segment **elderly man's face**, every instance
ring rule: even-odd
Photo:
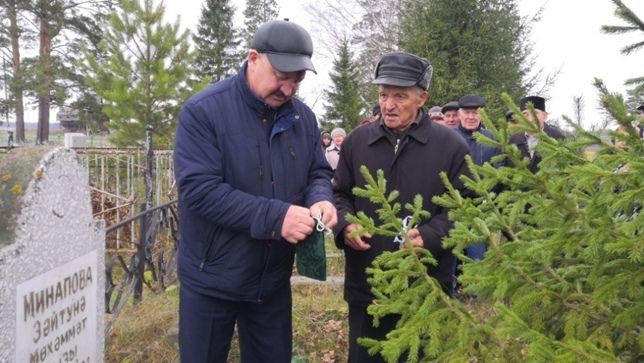
[[[450,128],[457,128],[459,125],[460,121],[458,115],[458,110],[450,110],[445,112],[444,111],[444,115],[443,124],[446,126]]]
[[[463,128],[467,130],[474,130],[478,129],[481,121],[481,118],[478,109],[472,108],[461,108],[458,112],[460,123]]]
[[[285,73],[277,70],[273,67],[265,54],[261,54],[254,50],[251,50],[247,58],[248,62],[247,79],[250,87],[253,92],[268,105],[272,107],[279,107],[290,100],[296,93],[302,80],[304,79],[305,71]]]
[[[537,120],[535,121],[531,112],[527,109],[526,109],[522,111],[522,113],[529,121],[536,125],[538,121],[539,128],[543,129],[548,116],[547,112],[538,109],[534,109],[534,110]]]
[[[386,85],[379,85],[379,103],[381,110],[382,120],[388,128],[398,131],[405,131],[417,117],[417,113],[427,99],[428,93],[415,86],[409,87],[402,87]]]

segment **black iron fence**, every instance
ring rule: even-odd
[[[147,286],[152,292],[163,292],[169,286],[176,282],[176,259],[178,244],[178,228],[177,201],[175,200],[146,210],[143,204],[141,212],[125,220],[106,228],[106,236],[113,233],[122,228],[132,228],[139,231],[138,242],[133,244],[135,248],[129,249],[108,250],[106,254],[106,281],[105,304],[107,316],[105,328],[107,338],[121,310],[132,295],[135,303],[141,301],[143,294],[143,285]]]

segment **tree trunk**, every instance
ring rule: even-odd
[[[40,18],[40,30],[39,34],[40,46],[40,51],[41,75],[38,98],[38,115],[37,144],[47,143],[49,135],[50,100],[51,78],[51,46],[50,25],[46,18]]]
[[[15,110],[15,143],[25,143],[24,113],[23,94],[23,87],[21,71],[20,44],[19,45],[20,34],[17,19],[17,8],[14,7],[8,12],[10,24],[9,32],[11,41],[12,53],[12,69],[13,79],[10,86],[11,93],[14,100]]]

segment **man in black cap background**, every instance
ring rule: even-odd
[[[519,107],[523,115],[531,122],[538,126],[549,136],[558,140],[563,140],[565,137],[562,131],[556,127],[547,123],[548,114],[546,111],[545,98],[538,96],[528,96],[523,98],[519,102]],[[538,169],[538,164],[541,160],[535,153],[535,149],[538,142],[538,135],[534,135],[524,132],[520,132],[510,136],[509,142],[516,145],[520,152],[522,157],[530,159],[529,170],[535,173]],[[534,108],[534,115],[528,108],[528,104],[532,104]]]
[[[501,154],[501,149],[499,148],[486,145],[480,143],[475,139],[474,134],[478,132],[490,138],[494,138],[491,132],[481,127],[481,116],[478,109],[485,106],[485,100],[481,97],[477,95],[465,95],[459,99],[458,103],[459,109],[458,113],[460,121],[460,125],[458,131],[468,145],[473,162],[478,166],[490,161],[495,156]],[[465,252],[467,256],[475,260],[479,260],[483,258],[487,247],[486,243],[480,243],[468,247]]]
[[[443,125],[453,129],[457,129],[460,124],[460,120],[458,115],[458,111],[459,107],[457,101],[450,101],[443,106],[441,110],[443,114]]]
[[[236,75],[208,87],[188,100],[180,113],[175,149],[175,171],[179,194],[180,240],[178,258],[178,271],[181,283],[179,341],[181,362],[226,362],[235,325],[239,334],[241,362],[291,362],[292,330],[290,278],[294,260],[295,246],[314,232],[315,217],[331,228],[337,221],[330,183],[332,172],[322,152],[320,134],[313,112],[294,96],[307,70],[315,71],[311,59],[313,48],[309,34],[299,25],[286,21],[270,21],[260,26],[255,34],[246,61]]]
[[[357,186],[362,187],[367,183],[358,168],[364,164],[373,176],[379,168],[383,170],[387,183],[388,193],[395,189],[400,193],[397,201],[403,205],[412,202],[415,195],[420,194],[423,198],[423,208],[431,213],[431,218],[422,221],[416,226],[410,226],[407,235],[414,246],[428,249],[438,261],[438,265],[429,269],[428,273],[437,279],[447,292],[451,294],[454,284],[453,270],[455,259],[450,250],[444,250],[440,242],[452,226],[447,216],[448,211],[432,202],[432,197],[443,193],[445,188],[439,176],[439,172],[445,172],[456,189],[464,191],[464,186],[458,177],[468,171],[464,158],[468,152],[467,145],[455,132],[431,121],[422,107],[428,98],[428,90],[433,68],[427,60],[408,53],[391,53],[383,56],[377,64],[373,83],[377,84],[381,116],[378,121],[354,129],[345,139],[334,179],[333,188],[339,215],[338,224],[335,229],[336,245],[345,251],[345,276],[344,297],[349,306],[349,363],[385,362],[380,356],[371,357],[365,348],[357,343],[358,337],[368,337],[382,340],[395,326],[398,316],[388,316],[380,320],[379,327],[374,327],[367,309],[373,298],[366,271],[376,257],[386,251],[393,251],[401,247],[393,238],[381,236],[349,236],[362,227],[347,222],[344,217],[349,213],[355,215],[359,210],[378,222],[377,206],[367,199],[353,195],[352,189]],[[401,211],[399,218],[403,219],[407,216]]]

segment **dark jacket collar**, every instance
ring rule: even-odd
[[[427,128],[432,127],[433,122],[431,120],[428,116],[425,110],[421,108],[417,118],[403,134],[406,135],[425,145],[428,141],[428,133],[424,131]],[[372,144],[384,137],[385,138],[389,135],[394,135],[391,131],[387,129],[381,116],[377,121],[369,125],[371,129],[368,139],[368,143]]]
[[[466,135],[472,135],[473,133],[481,130],[481,127],[479,123],[479,125],[476,129],[470,130],[463,128],[463,126],[459,124],[458,129],[460,132]]]

